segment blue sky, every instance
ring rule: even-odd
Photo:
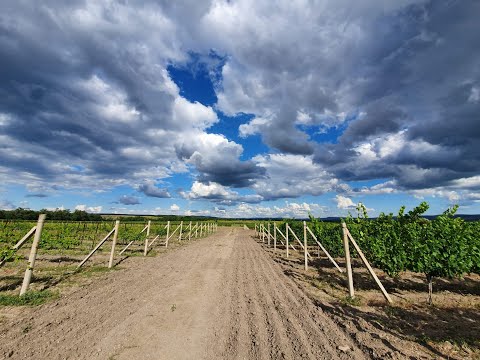
[[[382,212],[397,212],[402,204],[409,209],[426,199],[430,205],[429,214],[437,214],[458,203],[462,214],[480,213],[480,125],[480,46],[477,1],[350,1],[285,2],[227,1],[146,1],[141,4],[107,1],[22,3],[6,0],[0,6],[0,208],[62,208],[107,213],[207,215],[233,217],[267,217],[344,216],[362,201],[373,217]]]

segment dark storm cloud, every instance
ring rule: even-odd
[[[400,189],[419,189],[449,185],[452,180],[476,176],[480,167],[480,114],[479,86],[480,82],[480,40],[477,34],[479,28],[476,14],[480,14],[480,3],[475,1],[452,2],[442,1],[432,1],[423,6],[411,6],[390,17],[379,20],[376,24],[384,36],[373,44],[366,59],[367,81],[358,87],[366,116],[352,121],[336,145],[321,145],[316,148],[315,159],[326,165],[341,179],[352,180],[383,178],[393,178]],[[356,146],[362,143],[369,144],[376,158],[367,160]],[[391,136],[400,132],[405,131],[404,138]],[[389,147],[396,148],[392,151],[384,151]]]
[[[211,134],[207,134],[197,142],[193,140],[192,142],[182,144],[176,148],[177,156],[181,159],[187,160],[194,165],[199,174],[197,178],[200,182],[205,183],[213,182],[226,186],[241,188],[250,186],[258,179],[263,177],[265,173],[265,169],[259,166],[254,162],[250,160],[246,161],[240,161],[239,158],[243,150],[242,147],[228,140],[222,136]]]
[[[366,114],[365,116],[352,122],[344,132],[340,138],[342,145],[352,144],[363,141],[372,136],[380,136],[386,134],[397,132],[401,129],[402,123],[405,119],[406,115],[402,110],[395,108],[395,104],[390,101],[380,101],[368,105],[365,110]]]
[[[265,173],[264,169],[257,167],[255,163],[248,161],[246,162],[239,162],[232,164],[219,164],[215,166],[199,164],[196,167],[199,172],[198,180],[202,182],[215,182],[224,186],[228,186],[238,188],[242,188],[250,186],[254,183],[255,180],[261,178]]]

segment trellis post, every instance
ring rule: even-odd
[[[307,253],[308,255],[307,248],[307,226],[305,221],[303,222],[304,232],[304,261],[305,271],[309,270],[308,269],[308,258]]]
[[[268,230],[267,234],[268,238],[268,247],[270,247],[271,240],[270,229],[270,221],[268,224]]]
[[[276,224],[274,221],[273,225],[273,229],[274,235],[273,234],[274,248],[274,253],[276,253],[276,242],[277,238],[276,233]]]
[[[117,242],[120,220],[116,220],[115,225],[115,230],[113,236],[111,252],[109,262],[108,268],[112,268],[113,266],[114,255],[116,243]]]
[[[342,229],[344,246],[347,274],[347,278],[349,291],[349,295],[352,299],[354,297],[354,293],[353,280],[350,255],[349,246],[349,242],[346,224],[342,221]]]
[[[166,240],[165,247],[168,247],[168,243],[170,230],[170,221],[167,221],[167,229]]]
[[[27,291],[29,287],[31,280],[36,259],[38,247],[39,242],[41,238],[41,234],[46,216],[46,214],[40,214],[38,219],[33,242],[32,245],[28,262],[28,266],[25,272],[24,278],[20,292],[20,296],[24,295]]]
[[[286,258],[290,257],[289,256],[289,226],[287,222],[286,224]]]
[[[144,256],[146,256],[148,252],[148,245],[150,232],[151,222],[149,219],[146,232],[145,244],[144,251]]]

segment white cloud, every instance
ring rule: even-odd
[[[178,205],[174,204],[173,203],[170,207],[170,210],[174,212],[178,212],[180,209],[180,207]]]
[[[315,164],[310,156],[278,154],[270,154],[268,155],[258,155],[253,159],[258,165],[266,170],[266,176],[256,181],[252,188],[260,195],[267,199],[272,199],[286,197],[298,197],[304,195],[319,195],[331,191],[344,191],[346,184],[342,184],[330,173],[323,169],[321,165]]]
[[[102,206],[87,206],[84,204],[80,204],[75,206],[75,210],[85,211],[91,213],[101,213],[102,211]]]
[[[349,198],[344,196],[338,195],[336,195],[335,200],[337,203],[337,208],[342,209],[354,209],[357,205]]]

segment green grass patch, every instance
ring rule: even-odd
[[[10,294],[0,294],[0,306],[37,306],[42,304],[52,299],[58,298],[59,295],[58,292],[54,292],[47,290],[43,290],[41,291],[28,291],[25,295],[21,296]]]
[[[107,272],[119,270],[122,268],[118,266],[115,266],[111,269],[106,266],[96,265],[94,266],[88,266],[83,268],[83,267],[78,270],[79,275],[81,275],[85,277],[89,277],[94,276],[97,274],[107,273]]]
[[[361,299],[357,296],[353,297],[347,296],[346,297],[341,300],[341,301],[344,305],[357,306],[361,306],[362,304],[362,303]]]

